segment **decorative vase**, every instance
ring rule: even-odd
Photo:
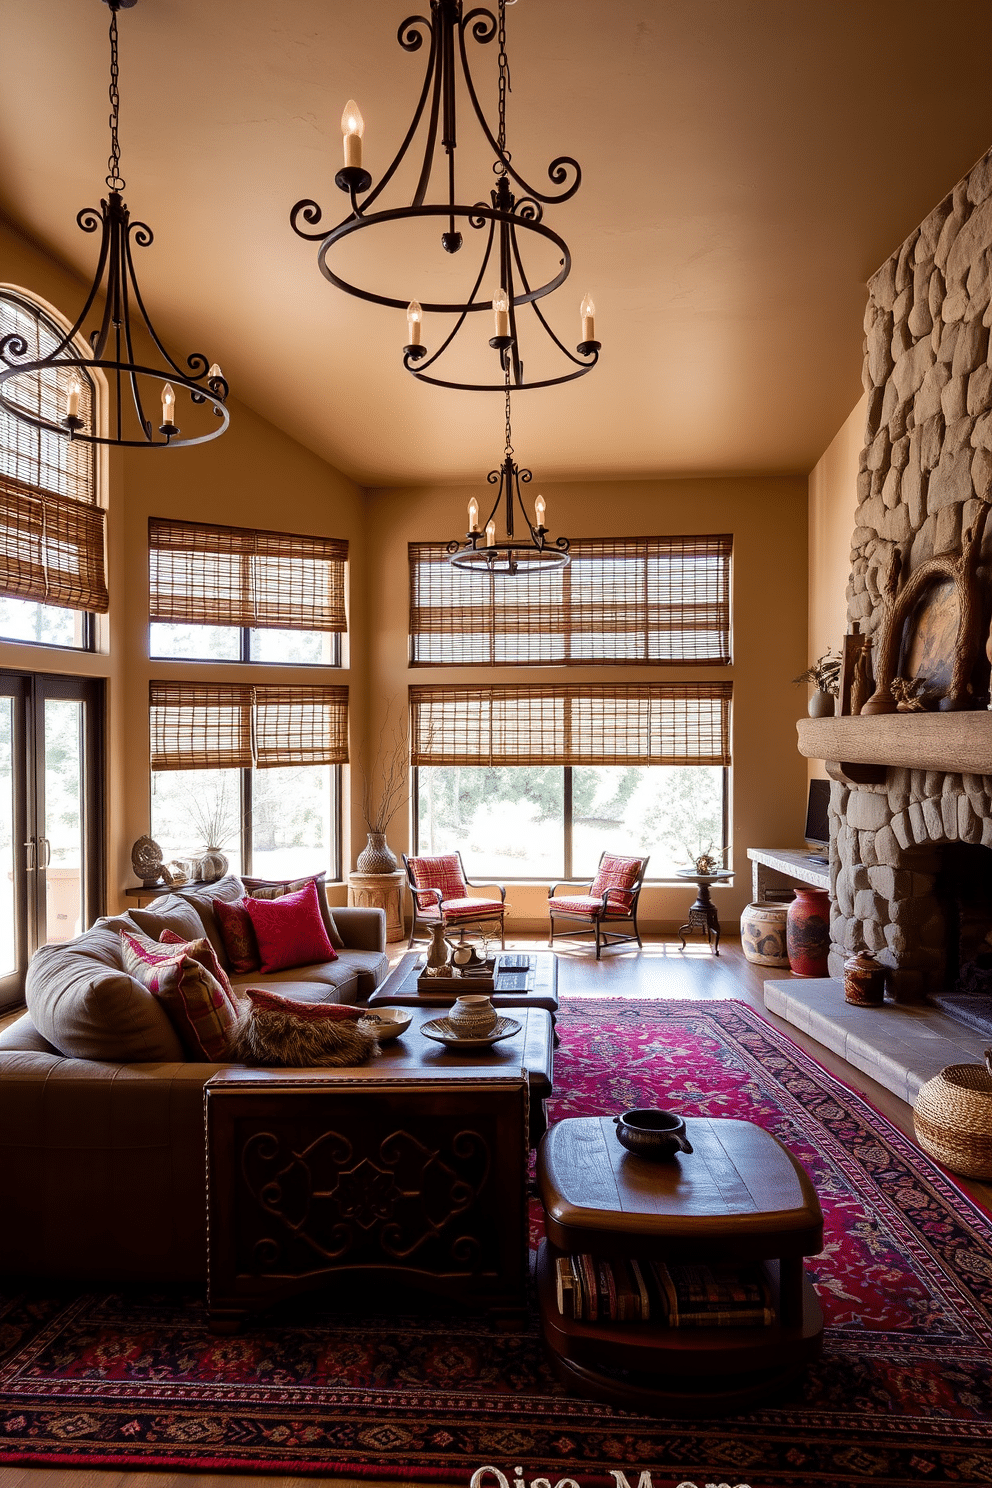
[[[369,875],[391,874],[397,871],[398,864],[396,856],[387,845],[385,833],[369,831],[367,835],[367,845],[358,856],[356,862],[356,872]]]
[[[810,887],[795,888],[795,898],[788,908],[786,943],[790,967],[794,975],[805,977],[827,977],[827,959],[830,945],[829,918],[830,897],[827,890]]]
[[[773,967],[788,968],[790,963],[786,945],[786,925],[788,904],[768,901],[757,901],[747,905],[741,916],[741,944],[745,959],[754,964]]]
[[[832,694],[818,689],[811,696],[808,703],[808,715],[813,718],[820,718],[833,716],[835,712],[835,700]]]
[[[427,952],[426,969],[431,975],[441,975],[446,971],[448,964],[448,944],[445,937],[443,924],[439,922],[431,927],[431,942]]]
[[[884,1005],[884,969],[870,953],[863,951],[848,958],[844,963],[844,978],[845,1000],[852,1005],[876,1007]]]
[[[204,883],[211,883],[217,881],[228,872],[229,862],[225,854],[215,847],[207,847],[198,861],[198,879]]]
[[[496,1025],[497,1015],[488,994],[477,994],[458,997],[448,1015],[448,1023],[460,1037],[481,1038],[492,1032]]]

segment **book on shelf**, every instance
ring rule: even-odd
[[[564,1318],[590,1323],[654,1321],[658,1326],[683,1327],[750,1327],[771,1325],[776,1319],[773,1290],[765,1268],[759,1263],[745,1266],[668,1264],[660,1260],[617,1259],[582,1254],[557,1256],[555,1264],[558,1310]]]

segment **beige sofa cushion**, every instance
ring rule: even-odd
[[[42,946],[31,959],[26,978],[25,999],[35,1027],[45,1040],[66,1057],[124,1063],[183,1061],[183,1048],[164,1010],[151,993],[123,970],[119,930],[135,928],[128,916],[102,920],[71,943]]]
[[[185,942],[204,938],[205,928],[197,907],[176,895],[166,895],[154,901],[154,907],[131,909],[129,915],[144,934],[154,942],[158,942],[163,931],[167,929],[179,934]]]

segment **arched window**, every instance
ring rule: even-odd
[[[0,408],[0,638],[84,649],[92,646],[91,613],[108,609],[104,563],[104,514],[97,501],[97,466],[94,446],[33,427]],[[28,361],[45,357],[61,342],[65,333],[51,314],[23,291],[0,287],[0,340],[15,332],[28,343]],[[58,422],[65,413],[69,381],[73,373],[68,368],[16,377],[6,384],[7,395],[26,411]],[[91,429],[98,415],[96,383],[84,369],[79,412]]]

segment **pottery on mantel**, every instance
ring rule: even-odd
[[[808,704],[808,716],[815,718],[833,717],[835,713],[835,699],[833,695],[821,690],[816,690],[811,695]]]
[[[398,860],[387,844],[385,833],[369,831],[367,835],[367,845],[359,854],[356,861],[356,871],[361,874],[372,875],[383,875],[396,873],[398,866]]]

